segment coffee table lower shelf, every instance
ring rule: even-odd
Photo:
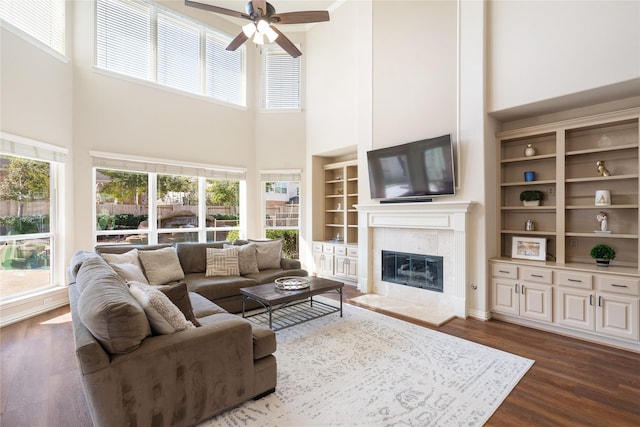
[[[271,317],[268,309],[255,313],[247,313],[244,317],[255,323],[269,326],[275,331],[287,328],[293,326],[321,317],[337,312],[341,312],[341,308],[310,298],[305,300],[292,302],[278,307],[271,308]]]

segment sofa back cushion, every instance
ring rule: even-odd
[[[283,241],[282,239],[266,240],[250,240],[250,242],[256,246],[257,254],[257,264],[259,270],[280,268],[282,253]]]
[[[78,273],[76,282],[81,292],[78,302],[78,314],[84,325],[108,352],[113,354],[126,353],[136,349],[145,338],[151,334],[150,326],[144,310],[131,294],[126,283],[101,257],[86,259]]]
[[[219,242],[199,243],[193,243],[185,242],[176,244],[176,250],[180,263],[185,274],[196,273],[205,273],[207,265],[206,250],[208,248],[215,248],[222,249],[224,244],[230,242],[226,241]]]
[[[138,254],[140,261],[144,269],[145,275],[150,285],[162,285],[174,281],[184,279],[184,273],[180,264],[176,251],[173,247],[164,248],[150,251],[139,251]]]
[[[130,251],[133,249],[139,250],[137,251],[162,249],[163,248],[170,247],[172,246],[169,244],[143,245],[144,244],[115,244],[113,245],[99,245],[95,247],[95,252],[101,255],[105,253],[122,254]]]

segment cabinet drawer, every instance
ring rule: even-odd
[[[492,276],[497,277],[517,279],[517,266],[508,264],[492,264]]]
[[[553,283],[552,282],[552,271],[545,269],[531,268],[523,267],[522,270],[522,275],[521,279],[526,281],[533,282],[549,284]]]
[[[558,281],[558,285],[576,288],[587,289],[593,289],[592,275],[572,272],[561,271],[557,273]]]
[[[323,245],[323,252],[326,254],[333,254],[334,252],[334,246],[332,245],[325,245],[327,244]]]
[[[347,251],[347,256],[352,257],[358,258],[358,249],[356,248],[348,248]]]
[[[598,290],[608,292],[632,295],[640,295],[639,279],[616,276],[600,276],[598,280]]]
[[[334,253],[337,255],[344,256],[346,256],[347,252],[347,248],[343,246],[336,246],[335,249]]]
[[[323,247],[322,243],[313,243],[313,244],[312,248],[313,252],[321,252],[323,251]]]

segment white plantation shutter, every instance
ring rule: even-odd
[[[0,17],[15,27],[31,36],[56,51],[64,55],[65,53],[65,0],[0,0]]]
[[[151,18],[151,8],[147,5],[124,0],[96,0],[96,65],[101,68],[115,72],[147,80],[150,80]]]
[[[264,64],[263,68],[264,82],[264,86],[263,107],[267,109],[297,109],[301,108],[300,95],[300,57],[294,58],[284,51],[280,49],[272,48],[264,49]]]
[[[200,31],[198,27],[177,20],[165,14],[159,14],[157,29],[157,82],[175,88],[194,93],[200,93]]]
[[[232,40],[222,37],[209,32],[206,37],[206,95],[228,102],[240,105],[244,105],[244,69],[243,56],[244,46],[234,51],[227,51],[226,47]]]

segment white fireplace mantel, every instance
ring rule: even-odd
[[[474,202],[470,201],[456,201],[438,202],[425,202],[374,204],[362,204],[354,206],[358,210],[360,228],[358,237],[359,241],[358,286],[361,291],[367,293],[374,292],[374,274],[372,266],[373,248],[373,230],[378,227],[383,228],[392,228],[453,231],[453,252],[455,256],[454,275],[456,279],[452,289],[448,296],[449,300],[453,304],[456,316],[466,318],[467,312],[466,290],[467,286],[467,217],[473,206]]]

